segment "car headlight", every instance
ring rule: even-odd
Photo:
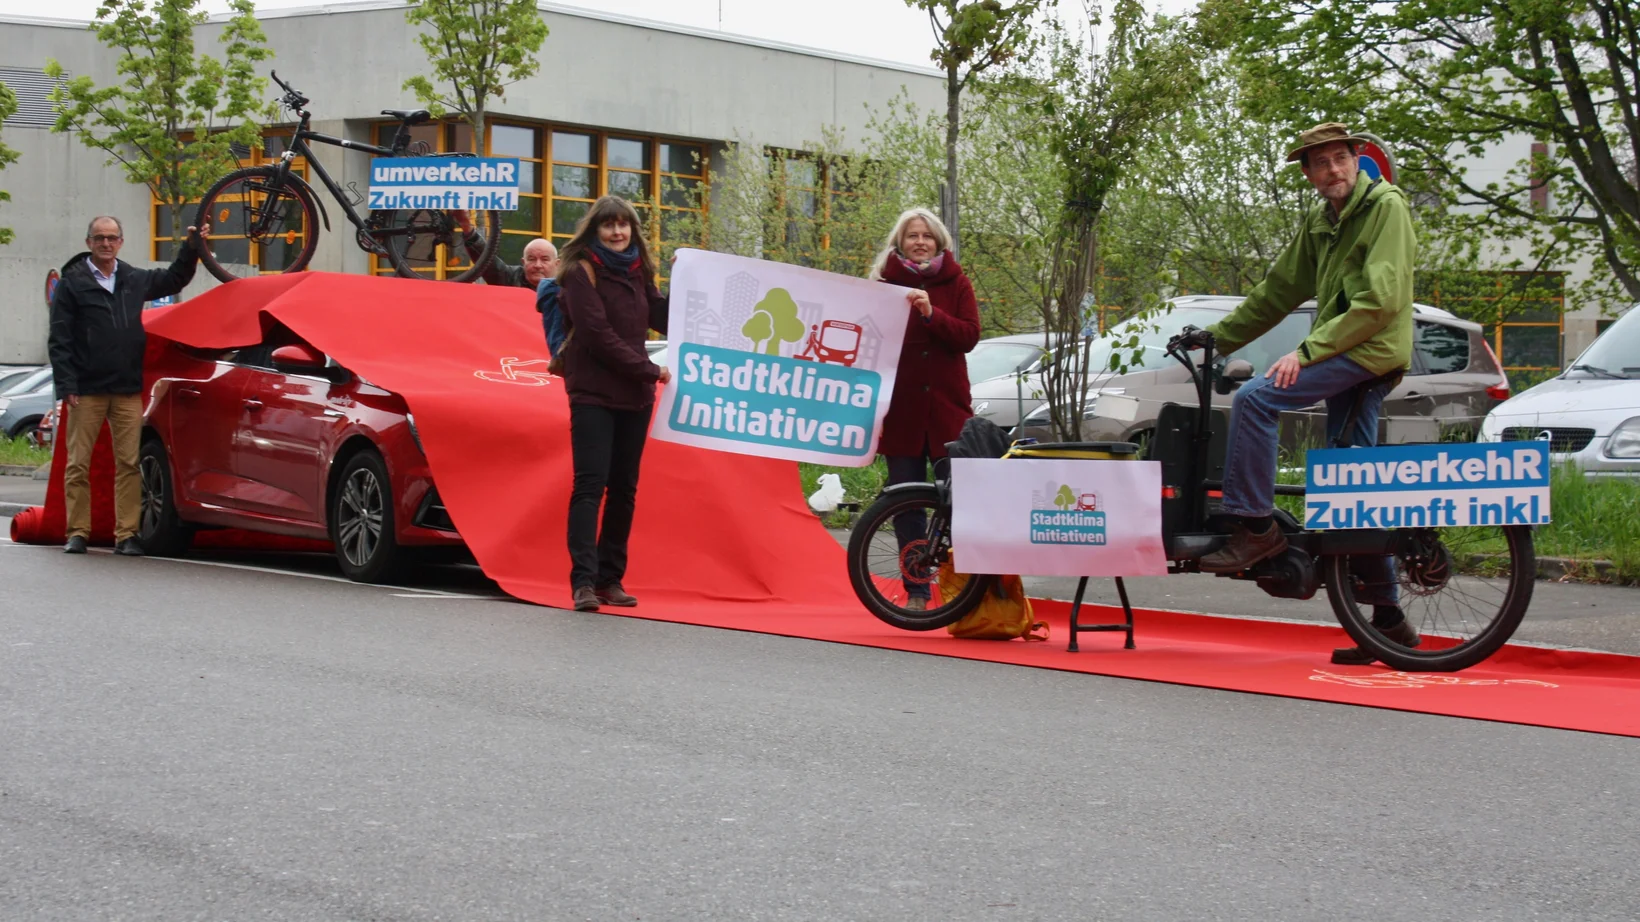
[[[418,449],[425,454],[414,419],[413,414],[407,412],[406,418],[410,434]]]
[[[1640,415],[1626,420],[1616,428],[1607,440],[1606,453],[1611,458],[1640,458]]]

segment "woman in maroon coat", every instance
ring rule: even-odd
[[[974,290],[950,250],[950,234],[940,220],[929,211],[918,208],[902,213],[873,267],[870,278],[915,289],[907,297],[912,316],[908,324],[898,366],[895,385],[878,449],[886,460],[889,484],[927,481],[929,464],[946,457],[945,444],[958,438],[965,421],[972,416],[966,355],[979,340],[980,324]],[[901,546],[922,535],[921,523],[903,515],[894,523]],[[921,609],[927,605],[928,585],[907,581],[908,609]]]
[[[654,285],[657,269],[633,205],[614,195],[599,198],[580,221],[572,239],[564,247],[557,277],[569,333],[560,349],[569,404],[574,479],[568,521],[573,606],[578,611],[595,611],[602,605],[632,607],[638,601],[622,588],[641,460],[658,383],[666,384],[670,372],[650,362],[644,343],[649,329],[666,332],[667,302]]]

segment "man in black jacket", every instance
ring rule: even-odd
[[[93,449],[105,419],[109,426],[115,461],[116,553],[137,557],[144,553],[136,538],[141,514],[141,489],[138,465],[142,411],[143,361],[146,342],[141,314],[145,302],[179,293],[191,280],[197,267],[199,242],[210,233],[210,226],[191,228],[173,263],[166,269],[142,270],[117,259],[123,240],[122,226],[115,217],[99,216],[90,222],[86,239],[88,250],[65,262],[51,304],[48,351],[53,370],[56,396],[68,404],[66,432],[68,457],[64,477],[68,553],[84,553],[91,528],[88,472]]]
[[[558,254],[555,246],[546,238],[537,238],[527,243],[522,253],[523,263],[519,267],[506,264],[498,255],[493,258],[481,276],[485,284],[509,287],[523,287],[535,292],[542,280],[556,276],[558,268]],[[476,259],[483,248],[483,239],[476,230],[467,211],[449,212],[464,232],[464,244],[470,258]]]

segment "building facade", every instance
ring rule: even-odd
[[[649,203],[645,215],[653,243],[673,244],[710,204],[709,175],[730,141],[740,141],[785,150],[802,150],[833,127],[854,140],[868,137],[870,112],[902,92],[924,111],[944,105],[943,77],[925,69],[542,3],[539,12],[551,31],[539,53],[540,73],[510,87],[490,107],[484,149],[488,155],[518,157],[523,168],[520,210],[504,214],[501,255],[517,263],[524,244],[540,235],[561,243],[595,197],[610,192]],[[14,200],[0,208],[0,223],[17,231],[14,243],[0,249],[0,363],[45,360],[47,272],[82,250],[85,224],[94,214],[117,214],[125,223],[124,259],[139,264],[168,261],[174,252],[169,211],[73,135],[54,133],[44,66],[54,58],[71,75],[89,75],[99,86],[115,82],[114,57],[80,21],[0,17],[0,80],[18,92],[21,111],[4,125],[4,140],[22,155],[0,178]],[[380,110],[420,107],[402,83],[428,69],[400,0],[368,0],[306,9],[268,11],[259,15],[274,57],[266,66],[310,97],[314,130],[350,140],[386,144],[398,125]],[[392,272],[358,247],[338,205],[320,188],[330,221],[309,268],[353,273]],[[314,154],[340,186],[361,196],[368,185],[368,154],[316,145]],[[467,123],[449,120],[416,128],[413,137],[433,150],[473,150]],[[245,241],[223,238],[217,246],[240,248],[223,254],[276,271],[290,247],[251,251]],[[292,125],[269,125],[261,149],[243,151],[242,162],[253,165],[281,156]],[[215,53],[222,26],[213,20],[197,28],[197,51]],[[202,270],[184,298],[214,284]],[[447,269],[433,261],[424,270],[436,277]]]

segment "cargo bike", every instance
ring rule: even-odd
[[[1278,508],[1274,517],[1288,540],[1287,551],[1226,578],[1253,581],[1270,596],[1307,601],[1324,588],[1337,620],[1355,642],[1387,666],[1404,671],[1453,672],[1482,662],[1511,639],[1532,598],[1536,564],[1531,525],[1306,530],[1289,512]],[[1145,459],[1160,462],[1163,487],[1161,506],[1162,536],[1170,574],[1201,572],[1199,561],[1225,544],[1219,511],[1229,416],[1211,405],[1211,392],[1228,393],[1253,375],[1250,363],[1215,356],[1213,336],[1205,331],[1188,328],[1170,341],[1165,351],[1192,374],[1198,405],[1165,404],[1147,447],[1120,442],[1046,444],[1017,442],[990,457]],[[952,488],[947,465],[937,465],[935,482],[891,485],[862,513],[851,531],[847,555],[852,588],[872,615],[897,628],[922,632],[952,625],[973,611],[997,578],[980,574],[955,581],[951,593],[940,592],[941,574],[961,562],[952,556]],[[1371,605],[1358,600],[1372,596],[1361,573],[1385,573],[1385,557],[1401,610],[1422,637],[1416,646],[1404,646],[1373,628]],[[1072,611],[1071,651],[1081,631],[1125,631],[1132,649],[1132,612],[1124,582],[1116,580],[1126,623],[1091,625],[1079,623],[1087,577],[1081,579]],[[1277,496],[1304,496],[1304,485],[1277,484]],[[1336,447],[1346,447],[1352,420],[1346,416]],[[1366,382],[1348,413],[1354,417],[1371,382]],[[950,444],[960,453],[967,442]]]

